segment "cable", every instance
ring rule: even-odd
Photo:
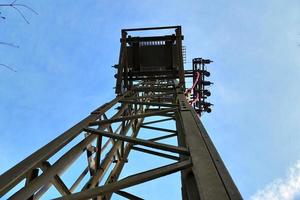
[[[184,94],[187,96],[188,93],[192,93],[191,92],[195,87],[198,82],[200,77],[200,74],[197,70],[196,74],[196,78],[195,82],[194,82],[192,87],[186,90]]]

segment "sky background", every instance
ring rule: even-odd
[[[23,10],[30,24],[26,24],[14,9],[1,9],[2,15],[6,16],[7,20],[0,20],[0,42],[11,42],[21,47],[18,49],[0,45],[0,63],[13,67],[17,73],[0,66],[0,173],[2,173],[79,121],[95,108],[113,98],[114,94],[113,88],[115,83],[113,65],[118,61],[120,30],[124,28],[173,25],[182,25],[188,61],[195,57],[209,58],[215,62],[208,67],[212,74],[209,80],[213,81],[211,102],[215,105],[212,113],[203,116],[202,120],[241,193],[245,199],[299,199],[300,185],[300,95],[299,90],[300,68],[300,0],[291,0],[215,1],[203,0],[185,1],[173,0],[161,1],[153,0],[103,1],[79,0],[74,3],[69,0],[51,1],[24,0],[18,2],[25,3],[38,11],[39,15]],[[163,177],[164,187],[155,182],[152,188],[147,188],[149,192],[158,188],[169,197],[179,194],[163,189],[174,183]],[[186,68],[191,68],[190,63],[186,63]],[[0,0],[1,4],[9,1]],[[159,195],[151,198],[158,199]]]

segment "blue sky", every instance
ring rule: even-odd
[[[290,170],[297,169],[300,149],[300,95],[299,91],[300,65],[299,49],[300,37],[300,2],[296,0],[228,1],[220,0],[168,1],[102,1],[80,0],[75,3],[66,0],[52,1],[23,0],[19,2],[29,5],[39,12],[39,16],[23,11],[31,23],[27,25],[13,9],[1,10],[8,19],[0,21],[0,41],[13,42],[21,47],[18,49],[0,45],[0,63],[14,67],[18,72],[13,72],[0,67],[0,174],[5,171],[45,144],[88,114],[91,110],[113,98],[114,72],[111,66],[117,62],[119,49],[120,28],[168,25],[182,25],[188,61],[196,57],[210,58],[215,62],[209,66],[214,84],[211,89],[212,93],[211,101],[215,105],[211,114],[205,115],[202,119],[209,133],[231,174],[245,199],[258,198],[257,191],[269,191],[270,185],[278,183],[289,184]],[[300,181],[298,181],[290,199],[296,199],[300,189]],[[0,0],[0,4],[8,1]],[[190,67],[188,62],[185,67]]]

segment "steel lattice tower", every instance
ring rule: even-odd
[[[185,52],[182,46],[183,37],[180,26],[171,26],[169,27],[159,27],[132,29],[122,29],[120,54],[118,64],[114,66],[117,70],[116,79],[116,98],[93,111],[90,115],[68,130],[1,175],[0,180],[0,197],[14,191],[8,199],[40,199],[52,185],[62,194],[56,199],[110,199],[113,193],[120,195],[128,199],[141,199],[142,194],[131,194],[126,192],[126,188],[168,175],[177,172],[181,173],[182,199],[197,200],[243,199],[239,192],[199,118],[202,112],[210,112],[210,104],[205,99],[211,94],[205,87],[212,83],[204,79],[209,73],[204,66],[212,61],[200,58],[193,59],[193,70],[184,70],[184,62]],[[120,179],[118,179],[126,163],[131,161],[127,159],[131,151],[137,151],[173,160],[172,164],[155,168]],[[71,187],[67,187],[61,177],[83,153],[87,156],[86,168],[74,178]],[[133,37],[128,34],[129,32],[154,30],[158,31],[164,29],[174,30],[174,34],[161,36]],[[139,134],[140,129],[145,129],[162,133],[161,136],[148,139],[143,139]],[[83,138],[79,142],[74,144],[61,155],[57,153],[79,137]],[[160,140],[177,137],[178,145],[167,144]],[[160,126],[162,122],[175,124],[175,130]],[[193,87],[186,90],[185,79],[193,79]],[[49,160],[54,156],[60,156],[52,164]],[[20,189],[15,189],[16,185],[25,182]],[[83,187],[79,187],[87,176],[88,178]],[[109,118],[108,112],[115,113]]]

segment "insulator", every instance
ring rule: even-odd
[[[211,113],[212,109],[208,107],[203,109],[205,110],[204,111],[208,112],[206,113]]]
[[[202,62],[202,58],[195,58],[191,61],[193,61],[193,64],[201,64]]]
[[[209,107],[214,105],[208,102],[201,102],[201,104],[205,107]]]
[[[205,101],[201,102],[201,103],[203,106],[203,110],[207,112],[208,113],[210,113],[212,111],[210,107],[211,106],[212,106],[214,105],[208,102],[203,102]]]
[[[211,92],[208,90],[203,90],[203,95],[206,96],[211,96]]]
[[[202,58],[195,58],[194,57],[193,62],[198,62],[202,60]]]
[[[201,84],[205,86],[208,86],[214,84],[212,82],[208,81],[202,81]]]
[[[205,70],[201,70],[200,73],[207,77],[211,76],[210,75],[210,72],[209,72]]]
[[[209,59],[202,59],[202,63],[205,64],[209,64],[214,61],[211,60]]]
[[[112,67],[117,69],[118,68],[118,64],[113,65]]]
[[[117,78],[119,76],[116,74],[115,73],[114,78]]]

